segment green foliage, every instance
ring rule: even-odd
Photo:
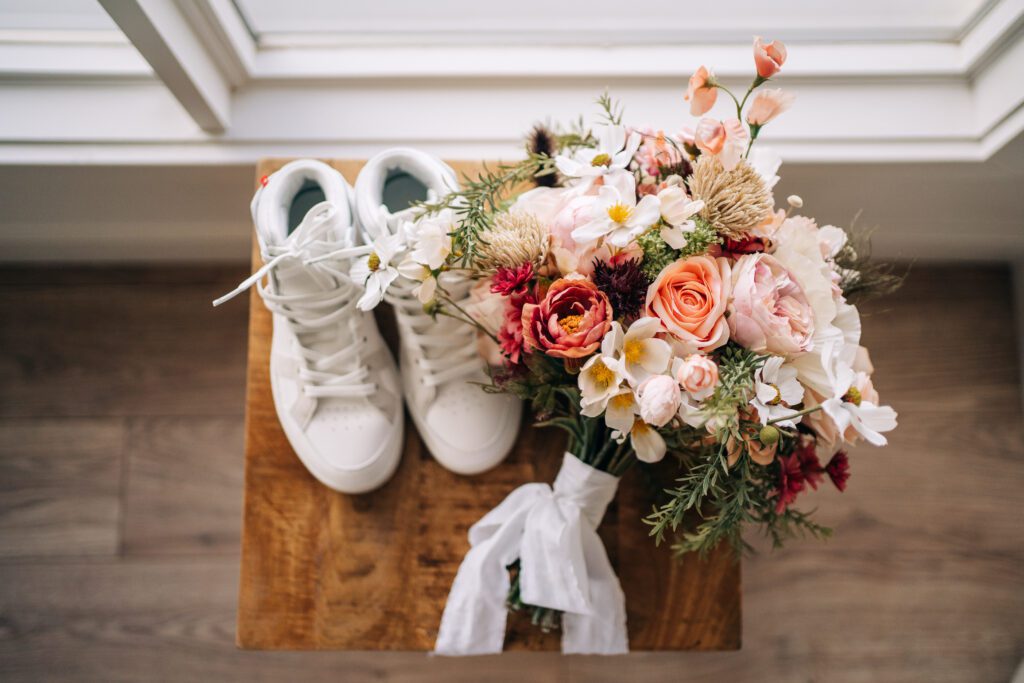
[[[722,241],[717,233],[706,221],[698,217],[694,219],[696,227],[694,231],[686,234],[687,242],[681,250],[676,250],[670,247],[661,237],[660,232],[661,228],[659,224],[647,230],[637,238],[637,242],[643,251],[644,256],[641,268],[646,276],[653,281],[666,266],[682,258],[706,253],[711,246]]]
[[[554,172],[553,158],[543,153],[531,153],[525,159],[513,164],[500,164],[492,169],[485,165],[478,178],[474,178],[464,175],[462,180],[463,190],[445,196],[434,202],[422,202],[417,205],[428,213],[435,213],[447,208],[455,210],[459,225],[452,234],[453,250],[459,263],[466,265],[471,263],[483,232],[492,227],[494,215],[504,209],[510,191],[518,185],[537,176],[547,175]]]

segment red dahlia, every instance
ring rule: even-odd
[[[847,454],[843,451],[839,451],[830,460],[825,469],[829,477],[838,490],[844,491],[846,487],[846,483],[850,475],[849,463]]]
[[[534,275],[533,263],[527,262],[513,269],[504,267],[499,267],[493,277],[490,292],[507,296],[524,292]]]

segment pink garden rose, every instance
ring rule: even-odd
[[[646,300],[646,314],[658,318],[674,341],[685,353],[708,352],[725,344],[729,337],[729,328],[725,316],[729,292],[730,278],[728,260],[720,258],[716,260],[706,256],[693,256],[675,262],[664,268],[648,289]]]
[[[637,399],[641,418],[647,423],[659,427],[666,425],[678,412],[681,402],[681,394],[679,386],[675,379],[665,375],[654,375],[643,381],[637,389]]]
[[[791,357],[809,350],[814,332],[813,311],[802,289],[790,273],[772,256],[760,253],[742,256],[732,268],[732,297],[729,308],[728,322],[732,339],[755,353],[767,353]]]
[[[719,377],[717,364],[706,355],[694,354],[689,356],[680,362],[676,371],[676,378],[681,386],[685,389],[690,396],[699,401],[707,398],[713,393],[718,381]]]
[[[523,337],[526,347],[539,350],[553,357],[574,359],[588,356],[598,349],[603,338],[610,328],[613,317],[611,306],[606,295],[591,282],[583,279],[563,278],[553,282],[540,304],[527,303],[523,306],[522,317]]]

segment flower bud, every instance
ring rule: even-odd
[[[766,425],[761,428],[758,439],[764,446],[771,446],[777,444],[781,436],[779,431],[774,425]]]
[[[803,207],[803,201],[801,197],[797,195],[791,195],[787,197],[787,202],[792,208],[799,209]]]

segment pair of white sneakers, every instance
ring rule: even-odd
[[[250,206],[264,265],[234,291],[214,302],[216,306],[254,285],[273,314],[270,378],[277,414],[290,443],[308,470],[327,487],[349,494],[368,492],[384,484],[398,467],[403,447],[403,398],[429,451],[443,467],[465,476],[482,472],[503,461],[516,439],[521,413],[521,402],[505,395],[486,393],[476,383],[487,382],[484,360],[478,355],[475,329],[448,317],[427,315],[410,287],[396,281],[384,297],[395,309],[400,339],[400,374],[371,314],[356,307],[364,286],[349,275],[353,261],[371,252],[370,243],[388,234],[401,234],[403,223],[417,216],[409,201],[435,198],[459,189],[455,172],[438,159],[414,149],[393,149],[377,155],[364,166],[353,189],[337,171],[316,160],[293,161],[263,180]],[[449,281],[447,290],[467,303],[469,282]]]

